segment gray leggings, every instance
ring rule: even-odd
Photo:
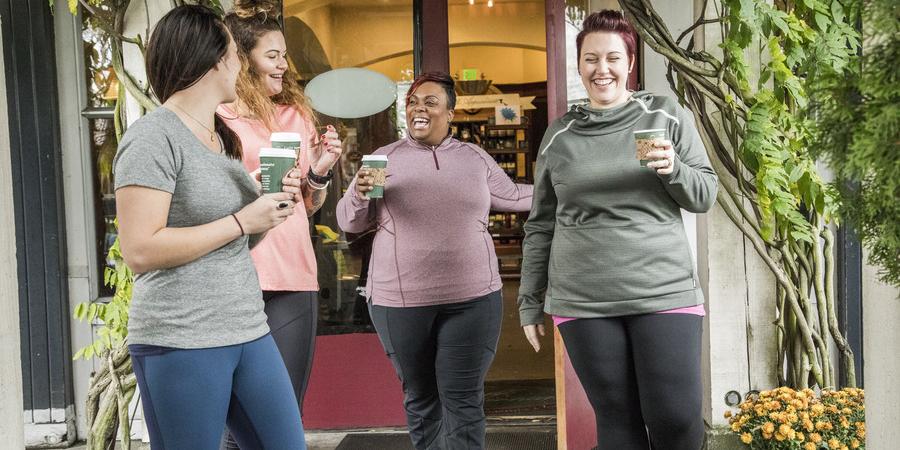
[[[580,319],[562,323],[559,329],[572,364],[595,412],[599,449],[630,450],[646,450],[651,448],[670,450],[699,450],[705,437],[702,417],[701,358],[702,317],[690,314],[665,313],[610,318]]]
[[[417,307],[388,307],[371,305],[370,309],[373,322],[386,352],[390,358],[401,381],[405,396],[404,404],[411,441],[417,450],[446,450],[483,449],[485,436],[484,393],[484,380],[496,352],[502,318],[502,296],[498,291],[466,302]]]
[[[313,361],[317,323],[318,292],[264,291],[265,311],[271,334],[287,369],[301,413],[304,398]],[[226,429],[220,449],[234,450],[240,449]]]

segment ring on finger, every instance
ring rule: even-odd
[[[282,201],[277,204],[277,209],[280,210],[287,208],[289,205],[289,203],[285,201]]]

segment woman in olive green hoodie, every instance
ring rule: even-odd
[[[636,41],[634,30],[619,12],[606,10],[588,15],[576,40],[580,74],[590,99],[590,106],[577,106],[548,128],[538,155],[533,205],[527,224],[519,300],[520,318],[527,338],[538,352],[538,334],[543,334],[543,312],[553,315],[576,372],[595,411],[600,449],[646,449],[697,450],[702,444],[703,436],[700,352],[704,298],[698,284],[681,217],[681,209],[696,213],[708,212],[715,200],[718,182],[690,116],[670,98],[626,90],[627,78],[634,65]],[[635,130],[664,130],[667,138],[657,141],[645,168],[636,158]]]

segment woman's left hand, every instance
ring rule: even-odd
[[[668,175],[672,173],[674,169],[674,165],[675,153],[670,140],[661,140],[654,146],[658,149],[647,153],[646,158],[651,161],[646,166],[657,170],[657,174],[664,175]]]
[[[320,175],[326,175],[340,158],[342,153],[342,143],[336,130],[332,125],[327,125],[325,133],[317,138],[314,136],[312,141],[308,147],[310,150],[309,159],[311,167],[315,174]]]

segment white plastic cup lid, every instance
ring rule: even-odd
[[[299,133],[289,132],[275,132],[271,134],[270,140],[273,142],[301,142],[302,138]]]
[[[660,132],[665,132],[668,130],[666,129],[647,129],[645,130],[636,130],[632,133],[636,134],[641,133]]]
[[[362,160],[363,161],[388,161],[388,157],[385,155],[363,155]]]
[[[277,157],[296,158],[297,155],[295,149],[285,148],[261,148],[259,154],[260,157]]]

